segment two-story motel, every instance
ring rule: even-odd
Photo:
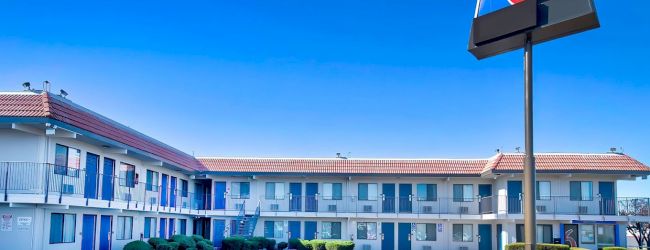
[[[503,249],[505,244],[522,240],[522,175],[523,153],[500,153],[480,159],[356,159],[340,157],[324,158],[251,158],[193,157],[52,93],[31,90],[0,93],[0,244],[7,249],[121,249],[129,241],[181,234],[198,234],[215,241],[215,247],[225,237],[233,235],[270,237],[280,242],[292,238],[315,239],[353,239],[362,250]],[[591,249],[612,245],[625,245],[627,221],[650,221],[650,198],[617,197],[616,182],[648,176],[650,168],[629,156],[619,153],[586,154],[568,153],[537,154],[537,241],[569,243]]]

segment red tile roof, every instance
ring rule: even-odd
[[[480,175],[487,172],[522,172],[523,166],[523,154],[498,154],[488,159],[358,159],[278,158],[237,158],[215,157],[199,157],[199,161],[211,172],[232,173],[261,173],[273,174],[284,173],[307,174],[336,174],[369,175],[375,174],[388,175],[434,175],[438,176],[451,175]],[[565,172],[570,173],[579,172],[602,173],[639,174],[650,175],[650,168],[626,155],[618,154],[570,154],[536,154],[536,164],[538,172]]]
[[[192,156],[118,123],[64,99],[45,92],[40,94],[26,92],[22,93],[0,94],[0,117],[37,117],[53,119],[76,127],[129,146],[157,156],[175,165],[188,170],[204,170],[204,167]]]
[[[535,155],[535,161],[537,172],[582,172],[603,173],[622,172],[650,174],[650,168],[642,163],[625,154],[608,153],[600,154],[581,154],[559,153],[544,153]],[[520,172],[523,168],[524,154],[503,154],[492,168],[492,172],[509,172],[516,171]]]
[[[293,173],[316,174],[350,174],[354,175],[363,174],[389,174],[412,175],[478,175],[489,160],[483,159],[457,160],[449,159],[335,159],[337,158],[328,159],[304,158],[306,159],[290,158],[198,158],[201,163],[209,169],[209,171],[235,173],[235,172],[256,173]]]

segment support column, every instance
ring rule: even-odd
[[[525,120],[525,148],[524,173],[523,187],[524,191],[524,226],[525,250],[536,250],[536,225],[535,190],[536,186],[535,169],[535,163],[533,149],[533,98],[532,59],[533,47],[530,34],[528,33],[524,48],[524,88],[525,110],[524,114]]]

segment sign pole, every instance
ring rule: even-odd
[[[524,172],[524,193],[523,197],[524,209],[524,229],[525,233],[524,237],[526,250],[536,250],[536,219],[535,196],[536,181],[535,172],[535,162],[533,150],[533,79],[532,77],[533,73],[532,69],[533,65],[532,61],[533,51],[533,47],[530,32],[526,37],[524,48],[524,94],[525,108],[524,112],[525,126],[525,149]]]

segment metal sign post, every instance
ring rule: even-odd
[[[477,0],[477,3],[471,29],[468,50],[479,60],[518,49],[524,48],[524,105],[525,139],[525,156],[523,170],[524,237],[526,250],[536,250],[536,210],[535,201],[536,177],[535,162],[533,144],[533,90],[532,67],[533,45],[577,33],[596,28],[600,26],[592,0],[509,0],[511,6],[481,15],[483,0]]]

